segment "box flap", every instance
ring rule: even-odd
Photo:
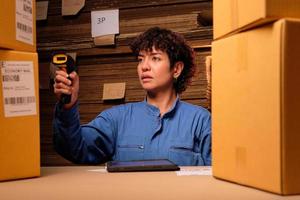
[[[299,121],[300,105],[300,91],[299,93],[300,79],[299,77],[300,73],[299,61],[300,51],[300,19],[286,19],[282,20],[283,26],[282,33],[282,53],[283,51],[282,60],[282,117],[282,186],[283,194],[300,194],[300,150],[299,146],[300,140],[300,125]]]

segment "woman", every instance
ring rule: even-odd
[[[57,71],[54,86],[54,92],[60,98],[61,94],[72,94],[71,103],[64,105],[60,103],[56,104],[54,123],[54,143],[58,152],[66,158],[76,163],[95,164],[113,160],[125,161],[129,160],[160,159],[166,158],[179,165],[211,165],[211,123],[210,114],[206,109],[180,101],[178,95],[185,90],[195,72],[194,56],[193,51],[186,43],[183,37],[169,30],[153,27],[140,35],[129,45],[138,59],[137,69],[140,83],[147,93],[144,101],[136,103],[130,103],[113,107],[102,112],[96,118],[86,125],[80,125],[77,100],[79,87],[79,76],[74,72],[69,75],[62,71]],[[68,80],[68,75],[72,81]]]

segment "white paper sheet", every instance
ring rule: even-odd
[[[92,37],[94,37],[112,34],[118,34],[119,32],[119,10],[117,9],[115,10],[110,10],[96,11],[92,11],[91,14],[91,23]]]
[[[203,176],[203,175],[207,176],[211,176],[212,174],[212,168],[210,167],[200,167],[202,168],[189,169],[181,168],[180,171],[176,171],[177,176],[195,176],[195,175],[199,176]]]

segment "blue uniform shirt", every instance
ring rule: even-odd
[[[104,162],[108,160],[116,160],[121,161],[151,159],[161,159],[166,158],[179,165],[211,165],[211,120],[210,113],[204,108],[181,101],[177,98],[171,109],[160,118],[160,112],[158,108],[149,104],[145,101],[136,103],[130,103],[113,107],[102,112],[92,121],[85,125],[80,125],[78,109],[78,104],[69,110],[64,110],[60,104],[56,104],[54,123],[54,143],[56,148],[59,153],[68,159],[78,163],[95,164]]]

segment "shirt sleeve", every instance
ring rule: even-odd
[[[115,140],[115,134],[117,125],[116,121],[112,115],[108,110],[103,112],[92,121],[85,125],[80,125],[80,121],[78,109],[78,104],[76,104],[69,110],[63,110],[63,104],[57,103],[55,107],[55,111],[53,123],[54,138],[53,140],[56,151],[64,157],[69,160],[75,163],[92,164],[96,164],[103,163],[110,159],[114,152]]]
[[[211,116],[208,110],[202,120],[201,132],[200,145],[200,149],[203,161],[204,161],[204,165],[209,166],[211,165]]]

